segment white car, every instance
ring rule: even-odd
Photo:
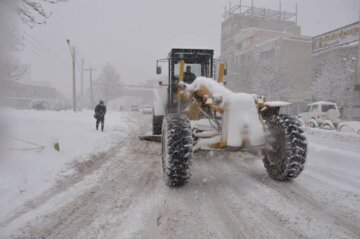
[[[309,103],[306,107],[305,112],[299,114],[299,118],[307,125],[310,127],[319,128],[317,127],[331,129],[335,129],[336,127],[340,122],[340,113],[338,107],[336,104],[337,103],[320,101],[310,104]]]
[[[145,114],[152,114],[153,110],[151,106],[149,105],[145,105],[142,109],[142,113]]]

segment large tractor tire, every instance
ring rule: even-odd
[[[162,123],[164,116],[162,115],[156,116],[158,115],[153,115],[153,122],[152,127],[153,135],[161,135],[162,131],[161,132],[162,128]]]
[[[283,181],[288,181],[297,177],[303,171],[307,153],[307,143],[306,139],[303,135],[303,131],[301,127],[300,123],[297,119],[287,115],[273,115],[266,120],[266,124],[270,133],[268,140],[271,149],[264,150],[264,154],[263,163],[269,175],[276,180]]]
[[[187,183],[191,175],[190,169],[192,161],[193,153],[193,141],[191,127],[189,120],[187,116],[182,114],[169,114],[164,117],[162,128],[162,160],[163,172],[166,184],[171,187],[177,187],[182,186]]]

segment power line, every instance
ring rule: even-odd
[[[36,55],[40,58],[45,62],[50,65],[56,69],[61,68],[68,70],[70,70],[70,67],[68,67],[60,63],[49,57],[45,55],[34,46],[33,45],[29,45],[29,49]]]
[[[64,62],[61,62],[51,56],[50,56],[38,46],[29,40],[28,39],[24,39],[29,43],[28,46],[30,47],[30,51],[32,49],[34,53],[43,59],[48,63],[49,63],[49,61],[56,64],[56,65],[61,67],[63,68],[67,68]]]
[[[63,58],[58,56],[58,55],[48,48],[43,44],[39,41],[37,40],[33,37],[28,32],[24,31],[25,35],[27,36],[26,39],[27,40],[38,47],[42,51],[46,54],[51,57],[57,58],[59,60],[63,62],[66,62]]]
[[[60,65],[64,64],[68,64],[67,62],[52,51],[43,44],[30,35],[28,32],[24,31],[25,35],[27,35],[27,38],[25,38],[30,44],[41,52],[45,56],[50,58],[47,59],[52,59],[50,60],[54,62],[57,61]],[[81,73],[78,60],[76,56],[75,61],[77,67],[77,71],[80,75]],[[69,69],[68,67],[65,68]]]

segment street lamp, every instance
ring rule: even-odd
[[[72,71],[73,79],[72,78],[73,86],[73,111],[75,112],[77,111],[76,102],[76,90],[75,67],[75,55],[76,57],[75,47],[71,47],[70,40],[68,39],[66,39],[66,41],[69,47],[70,53],[72,57],[72,67],[73,73]]]

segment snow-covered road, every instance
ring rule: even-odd
[[[343,138],[336,134],[308,131],[309,153],[305,170],[297,179],[289,183],[277,182],[269,178],[262,164],[260,157],[247,153],[197,153],[193,163],[191,180],[184,188],[170,189],[163,183],[160,154],[160,144],[151,142],[139,141],[137,136],[150,130],[150,116],[139,113],[132,113],[127,115],[133,122],[127,127],[123,137],[119,137],[117,144],[105,154],[95,154],[82,164],[77,166],[77,175],[66,180],[59,185],[27,203],[27,210],[18,211],[12,218],[0,222],[0,238],[37,238],[205,238],[360,238],[360,137],[356,136]]]

